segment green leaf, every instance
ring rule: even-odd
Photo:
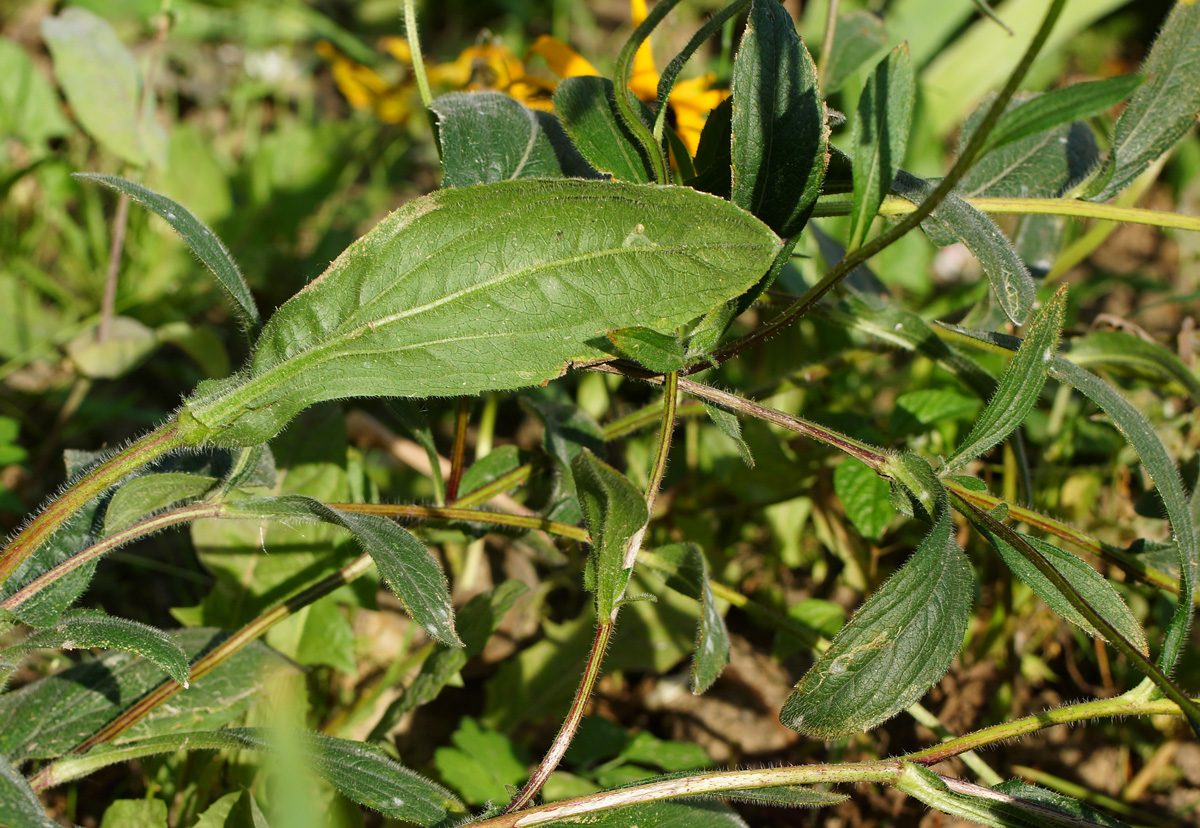
[[[644,528],[649,517],[643,494],[622,474],[596,457],[591,451],[584,450],[577,455],[571,466],[583,515],[591,537],[593,550],[589,560],[589,570],[596,599],[597,617],[602,624],[612,617],[628,582],[631,572],[626,566],[625,556],[632,538]]]
[[[847,249],[853,251],[863,244],[881,204],[904,158],[909,136],[915,98],[915,82],[907,45],[902,43],[878,64],[868,80],[859,100],[851,137],[853,152],[853,193]]]
[[[605,452],[605,441],[603,431],[593,418],[579,407],[553,399],[538,399],[531,396],[521,396],[522,401],[544,424],[543,446],[556,472],[550,482],[549,502],[545,510],[546,517],[574,524],[582,518],[572,471],[572,464],[576,456],[585,448],[593,452]]]
[[[0,758],[0,824],[12,828],[61,828],[60,824],[48,817],[38,798],[25,778],[19,774],[10,762]]]
[[[150,474],[134,479],[117,490],[109,502],[105,515],[104,535],[108,536],[130,527],[143,517],[184,500],[195,500],[207,493],[219,482],[215,477],[179,472],[166,472],[157,474]]]
[[[991,283],[994,294],[1008,317],[1018,324],[1023,323],[1032,309],[1036,296],[1036,288],[1028,270],[1007,239],[991,220],[951,192],[926,221],[963,242],[981,264]],[[901,170],[893,183],[893,192],[915,204],[924,200],[934,189],[931,184]]]
[[[910,499],[926,513],[930,520],[936,520],[946,503],[948,493],[927,459],[912,452],[903,453],[889,457],[884,466],[884,472],[905,491]]]
[[[924,389],[899,395],[896,400],[896,408],[899,414],[922,426],[932,426],[944,421],[961,419],[973,416],[980,408],[979,400],[961,395],[953,391],[942,389]]]
[[[151,626],[127,619],[108,616],[98,611],[79,611],[63,617],[56,626],[35,631],[23,641],[0,652],[0,671],[7,664],[15,668],[21,657],[32,650],[47,648],[76,649],[101,648],[121,650],[141,655],[153,662],[184,687],[188,687],[189,667],[187,656],[179,644],[167,634]]]
[[[796,32],[790,14],[775,0],[753,0],[744,34],[735,59],[732,80],[732,202],[754,214],[783,237],[796,236],[804,226],[818,197],[827,162],[828,127],[824,102],[817,88],[816,67]]]
[[[405,433],[419,444],[424,449],[428,459],[436,492],[444,499],[445,486],[442,475],[440,457],[428,417],[420,405],[409,399],[393,399],[386,402],[388,410],[393,414]]]
[[[1066,304],[1066,289],[1064,285],[1038,313],[1031,322],[1021,345],[1001,379],[996,392],[976,421],[970,433],[945,464],[947,471],[955,471],[1001,442],[1021,424],[1037,402],[1058,347]]]
[[[584,824],[593,828],[681,828],[746,828],[746,823],[728,806],[721,803],[708,801],[660,801],[589,813],[544,824],[551,826],[562,826]]]
[[[93,661],[81,663],[0,696],[0,719],[6,723],[0,730],[0,755],[14,762],[61,756],[108,722],[162,681],[162,669],[150,661],[117,651]],[[155,710],[119,738],[121,743],[183,731],[218,728],[242,713],[261,694],[270,670],[290,670],[285,661],[260,642],[252,642],[165,706]],[[228,637],[227,633],[201,627],[170,632],[170,636],[181,645],[190,661]]]
[[[612,330],[637,324],[669,331],[749,289],[768,270],[781,243],[766,227],[730,204],[686,188],[565,180],[511,182],[442,191],[409,202],[344,252],[325,274],[282,306],[262,331],[248,371],[226,381],[203,382],[176,417],[189,443],[244,445],[265,442],[304,408],[318,401],[352,396],[452,396],[536,385],[559,376],[568,365],[608,358],[592,341]]]
[[[878,15],[869,11],[859,9],[838,14],[833,43],[827,63],[824,89],[825,95],[832,95],[840,90],[845,81],[876,59],[888,47],[888,34],[883,19]]]
[[[242,790],[222,796],[210,805],[199,817],[193,828],[269,828],[266,820],[250,791]]]
[[[696,155],[693,161],[696,176],[685,181],[686,185],[728,200],[731,194],[732,144],[732,124],[733,98],[727,98],[710,112],[702,130]]]
[[[704,407],[710,419],[718,428],[722,432],[734,442],[744,462],[749,468],[754,468],[754,459],[748,443],[743,439],[740,419],[733,413],[705,402]]]
[[[473,657],[480,653],[516,600],[528,590],[520,581],[508,580],[489,591],[475,596],[457,611],[457,624],[464,646],[460,648],[442,646],[424,660],[419,673],[404,690],[402,695],[389,706],[372,731],[371,742],[385,738],[404,714],[435,699],[443,689]]]
[[[160,167],[165,166],[166,142],[165,133],[151,113],[140,113],[141,77],[136,61],[108,22],[83,8],[70,7],[55,16],[42,19],[41,31],[53,59],[56,74],[74,114],[87,132],[107,149],[137,167],[152,163]]]
[[[836,739],[874,727],[917,701],[945,672],[961,648],[971,610],[974,577],[963,551],[953,542],[953,523],[948,509],[942,508],[932,531],[905,566],[874,593],[833,640],[831,646],[801,680],[781,710],[780,721],[788,727],[817,738]]]
[[[68,135],[72,127],[61,113],[57,92],[39,70],[25,50],[15,41],[8,38],[0,38],[0,136],[13,137],[25,143],[36,156],[41,154],[43,145],[48,139]]]
[[[618,759],[658,768],[667,772],[695,770],[712,766],[713,761],[703,747],[694,743],[659,739],[647,731],[641,731],[632,738],[617,755]]]
[[[997,802],[996,810],[1006,813],[1018,813],[1034,821],[1040,819],[1050,824],[1064,828],[1092,828],[1097,825],[1109,828],[1129,828],[1127,824],[1096,809],[1088,804],[1017,779],[1013,779],[996,785],[989,790],[1014,798],[1008,802]]]
[[[120,799],[113,802],[105,811],[99,828],[168,828],[168,815],[166,802],[152,798],[150,799]]]
[[[1141,86],[1146,79],[1144,75],[1132,74],[1095,81],[1083,82],[1060,88],[1036,96],[1008,109],[992,129],[981,152],[986,153],[1013,142],[1100,114],[1126,98]]]
[[[352,513],[331,508],[315,498],[304,495],[285,495],[253,499],[227,504],[227,516],[283,520],[307,520],[331,524],[350,531],[363,549],[372,557],[381,575],[415,621],[436,639],[451,646],[463,646],[455,631],[453,613],[446,578],[425,545],[411,533],[386,518],[374,515]]]
[[[628,130],[618,114],[612,81],[598,76],[579,76],[565,78],[554,91],[554,110],[566,132],[577,149],[592,167],[601,172],[611,175],[614,180],[636,183],[649,183],[653,181],[653,171],[644,149]],[[648,125],[654,120],[648,110],[642,107],[642,119]]]
[[[518,784],[525,779],[528,763],[522,749],[501,733],[482,727],[473,717],[465,716],[451,738],[455,746],[437,748],[434,757],[434,764],[443,780],[461,794],[468,803],[481,806],[490,802],[500,804],[508,802],[511,796],[506,786]]]
[[[887,528],[896,513],[890,502],[890,484],[864,463],[854,458],[847,458],[834,470],[834,488],[844,507],[847,517],[863,537],[872,540],[878,539]]]
[[[709,581],[708,566],[702,549],[695,544],[685,543],[661,547],[644,557],[648,565],[664,575],[665,585],[698,602],[701,607],[692,667],[692,688],[694,694],[701,694],[710,687],[730,661],[730,646],[729,635]],[[662,765],[664,770],[674,769]]]
[[[786,785],[773,787],[727,790],[721,792],[721,796],[737,801],[757,805],[780,807],[822,807],[839,804],[849,799],[848,795],[796,785]]]
[[[1184,389],[1194,405],[1200,405],[1200,383],[1194,371],[1188,368],[1177,355],[1163,346],[1121,331],[1094,331],[1072,340],[1070,350],[1063,355],[1072,362],[1085,368],[1098,365],[1111,367],[1152,380],[1174,380]]]
[[[306,747],[311,751],[307,757],[316,771],[348,798],[392,818],[427,826],[439,825],[449,817],[466,815],[467,810],[458,799],[444,789],[403,766],[373,746],[314,733],[308,736]]]
[[[231,254],[213,231],[182,205],[137,183],[116,176],[88,173],[75,173],[74,178],[98,182],[129,196],[135,201],[163,218],[182,238],[188,246],[216,278],[219,285],[226,293],[231,301],[235,315],[250,338],[256,337],[262,323],[251,292]]]
[[[1193,3],[1175,3],[1140,72],[1148,79],[1136,92],[1114,126],[1111,151],[1105,166],[1086,195],[1097,201],[1106,201],[1121,192],[1190,131],[1200,113],[1200,6]]]
[[[129,373],[146,361],[161,345],[154,331],[131,317],[117,316],[112,319],[111,336],[103,342],[99,341],[97,328],[89,328],[76,336],[66,345],[66,351],[77,371],[87,378],[117,378]]]
[[[465,469],[461,478],[459,489],[460,495],[464,496],[492,483],[518,468],[523,462],[520,450],[516,446],[506,445],[497,447]]]
[[[685,348],[673,337],[645,327],[635,326],[609,332],[607,337],[623,355],[637,362],[655,373],[664,374],[679,370],[686,366]]]
[[[489,91],[449,93],[434,100],[429,107],[438,118],[438,137],[441,145],[445,187],[460,187],[526,178],[559,178],[565,176],[596,177],[568,140],[552,114],[532,110],[504,93]]]
[[[1092,607],[1111,623],[1123,637],[1145,655],[1149,654],[1148,644],[1140,623],[1110,583],[1082,559],[1043,540],[1024,535],[1023,539],[1046,559]],[[983,524],[975,524],[977,528],[998,551],[1008,567],[1057,613],[1089,634],[1102,640],[1107,640],[1037,568],[1007,542]]]

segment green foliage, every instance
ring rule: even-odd
[[[390,14],[364,3],[334,21],[300,0],[216,6],[177,0],[168,17],[144,4],[84,1],[53,15],[39,8],[0,42],[0,517],[14,531],[0,562],[0,824],[46,828],[40,793],[97,774],[135,776],[141,800],[86,784],[48,798],[64,821],[109,826],[363,825],[363,808],[415,825],[741,826],[744,808],[837,806],[844,821],[879,821],[861,782],[907,793],[887,820],[916,823],[925,807],[988,826],[1122,825],[1018,758],[1040,727],[1086,722],[1089,744],[1122,744],[1139,772],[1109,805],[1138,825],[1173,817],[1148,775],[1185,738],[1162,713],[1200,727],[1191,627],[1198,571],[1194,344],[1195,220],[1133,204],[1153,184],[1156,204],[1195,202],[1199,4],[1180,2],[1160,21],[1140,6],[1102,20],[1121,1],[879,2],[807,3],[798,22],[778,0],[734,0],[718,8],[656,2],[619,51],[587,57],[613,78],[588,75],[563,40],[603,44],[592,9],[539,0],[516,1],[512,21],[547,18],[550,40],[471,8],[457,59],[445,32],[418,33],[411,1],[403,44]],[[1146,252],[1127,274],[1109,250],[1085,261],[1116,220],[1172,228],[1178,253]],[[52,462],[65,445],[123,446],[100,452],[69,451],[64,489]],[[1139,73],[1108,77],[1121,56],[1149,52]],[[952,712],[978,729],[957,737],[936,716]],[[1125,44],[1117,38],[1162,24],[1152,44]],[[684,43],[659,76],[652,49]],[[989,764],[1056,789],[1008,781]],[[933,772],[959,757],[963,779]]]

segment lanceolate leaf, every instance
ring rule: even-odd
[[[482,91],[478,92],[455,92],[436,98],[430,107],[438,119],[438,137],[441,144],[445,187],[459,187],[525,178],[596,177],[595,173],[579,155],[551,114],[532,110],[509,96],[498,92]]]
[[[746,828],[746,823],[733,809],[722,803],[710,801],[658,801],[591,813],[583,817],[568,818],[543,824],[550,826],[577,826],[582,823],[593,828],[630,828],[634,826],[645,828]]]
[[[1087,119],[1122,101],[1142,85],[1146,76],[1135,74],[1079,83],[1042,94],[1009,109],[999,120],[988,137],[982,152],[987,152],[1016,141],[1060,126]]]
[[[348,530],[372,558],[384,579],[412,616],[431,636],[450,646],[463,646],[455,631],[449,592],[445,576],[423,543],[409,532],[390,520],[379,516],[346,512],[334,509],[315,499],[304,495],[285,495],[277,497],[252,499],[229,504],[228,515],[287,520],[308,520],[332,524]]]
[[[800,41],[789,13],[775,0],[754,0],[734,65],[732,81],[732,202],[756,215],[784,238],[797,235],[806,222],[817,197],[828,161],[828,127],[826,123],[825,106],[817,88],[815,63]]]
[[[1115,125],[1110,156],[1089,195],[1099,201],[1109,200],[1126,188],[1156,160],[1167,152],[1193,127],[1200,112],[1200,4],[1179,2],[1174,5],[1141,71],[1148,79],[1134,95]]]
[[[787,726],[816,738],[835,739],[872,728],[915,702],[944,674],[960,649],[971,613],[974,577],[965,555],[953,541],[953,526],[949,509],[942,507],[932,532],[900,571],[878,589],[834,639],[830,647],[799,683],[781,710],[780,720]]]
[[[0,824],[12,828],[60,828],[59,823],[49,818],[39,800],[27,781],[8,761],[0,758]]]
[[[637,324],[670,331],[745,291],[768,270],[781,243],[767,227],[726,202],[686,188],[565,180],[509,182],[444,191],[410,202],[345,251],[324,275],[283,305],[265,328],[246,373],[229,380],[203,383],[177,416],[187,441],[241,446],[268,440],[302,409],[318,401],[351,396],[448,396],[535,385],[560,375],[568,365],[608,357],[591,342],[612,330]]]
[[[1042,555],[1074,588],[1088,603],[1117,628],[1124,638],[1145,655],[1149,654],[1148,644],[1141,625],[1112,585],[1082,559],[1043,540],[1023,535],[1024,540]],[[1057,613],[1095,637],[1106,639],[1040,571],[1004,539],[993,532],[985,524],[975,524],[977,528],[998,551],[1008,567]]]
[[[1063,355],[1072,362],[1083,367],[1102,365],[1159,380],[1174,380],[1183,387],[1194,405],[1200,405],[1200,379],[1175,353],[1160,345],[1120,331],[1096,331],[1072,340],[1070,351]]]
[[[1019,324],[1024,322],[1032,308],[1036,297],[1036,288],[1028,270],[1007,239],[991,220],[951,193],[933,212],[927,222],[933,222],[943,231],[962,241],[980,262],[997,298],[1008,317]],[[893,183],[894,192],[915,204],[919,203],[934,190],[930,184],[901,170]]]
[[[235,314],[251,339],[257,335],[262,323],[251,292],[231,255],[214,232],[180,204],[139,184],[116,176],[88,173],[76,173],[73,177],[97,182],[128,195],[135,201],[163,218],[183,239],[201,261],[212,273],[231,300]]]
[[[617,111],[612,81],[598,76],[566,77],[556,89],[554,95],[555,113],[577,149],[595,169],[611,175],[614,180],[649,184],[653,179],[653,171],[642,147],[626,128]],[[649,123],[653,117],[644,108],[641,113],[645,122]]]
[[[853,193],[847,249],[853,251],[862,245],[881,204],[904,158],[913,113],[915,85],[907,44],[900,44],[877,65],[859,99],[857,117],[854,122],[851,140],[853,148]]]
[[[134,479],[117,490],[110,501],[105,514],[104,534],[109,535],[130,527],[144,516],[181,501],[199,498],[215,486],[218,482],[217,478],[181,472],[168,472],[159,474],[150,474]]]
[[[779,807],[821,807],[838,804],[850,798],[845,794],[829,791],[824,791],[797,785],[772,787],[730,790],[722,791],[721,796],[737,801],[759,805]]]
[[[1059,290],[1033,320],[1021,346],[1002,378],[995,394],[979,417],[970,433],[946,463],[946,468],[951,471],[956,470],[1001,442],[1020,425],[1036,403],[1046,379],[1047,373],[1058,347],[1066,301],[1066,287]]]
[[[645,526],[648,516],[646,504],[642,495],[626,477],[586,450],[579,453],[571,464],[581,509],[592,540],[593,550],[589,563],[589,578],[596,597],[597,617],[602,624],[612,617],[632,572],[624,566],[625,553],[633,536]]]
[[[122,650],[138,654],[148,659],[165,671],[176,681],[187,687],[189,672],[188,659],[182,647],[169,635],[151,626],[127,619],[108,616],[98,612],[75,612],[61,619],[56,626],[35,631],[23,641],[0,652],[0,673],[8,661],[14,668],[22,655],[36,649],[49,648],[73,649],[100,648]]]

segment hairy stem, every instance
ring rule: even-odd
[[[99,496],[127,475],[147,465],[168,452],[185,444],[176,423],[170,422],[136,441],[126,448],[88,471],[22,529],[0,555],[0,584],[4,583],[20,565],[78,511],[93,498]]]
[[[670,372],[664,378],[664,393],[660,432],[655,458],[645,493],[645,500],[647,508],[647,522],[632,538],[626,551],[623,565],[625,569],[631,569],[635,564],[651,519],[658,494],[665,472],[671,444],[671,439],[675,424],[678,396],[679,377],[677,372]]]
[[[493,511],[452,506],[446,507],[433,507],[405,504],[328,503],[330,507],[341,511],[405,519],[458,521],[545,531],[549,534],[586,543],[590,539],[587,531],[583,528],[531,515],[517,515]]]
[[[415,6],[415,0],[403,0],[403,13],[406,35],[413,64],[413,72],[424,107],[428,109],[432,101],[432,97],[422,54],[419,36],[418,21]]]
[[[469,420],[469,398],[460,396],[457,409],[454,441],[452,449],[450,474],[446,486],[446,501],[453,502],[457,497],[457,493],[464,469],[467,427]]]

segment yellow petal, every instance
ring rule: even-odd
[[[640,46],[635,54],[632,77],[629,85],[638,97],[644,100],[651,100],[656,97],[659,76],[655,67],[652,51],[651,38],[647,37]],[[647,16],[647,9],[645,0],[631,0],[630,5],[632,22],[635,28],[643,22]]]
[[[379,39],[378,45],[399,61],[407,65],[411,63],[412,59],[411,50],[406,38],[393,36],[386,36]]]
[[[527,49],[525,57],[527,63],[531,55],[541,55],[551,72],[560,77],[591,76],[600,74],[589,61],[568,45],[549,35],[543,34]]]
[[[406,86],[401,86],[391,90],[376,101],[373,109],[377,117],[385,123],[401,123],[407,119],[411,111],[411,103],[414,92],[413,88]]]
[[[530,108],[548,112],[553,110],[553,101],[552,96],[553,86],[542,80],[527,75],[524,79],[517,81],[510,85],[506,91],[509,96]]]

